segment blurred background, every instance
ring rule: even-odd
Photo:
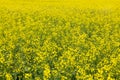
[[[118,8],[120,7],[119,3],[120,5],[120,0],[0,0],[0,7],[6,7],[11,9],[20,8],[29,8],[45,6],[51,6],[56,7],[54,6],[59,7],[57,6],[62,7],[68,7],[83,8],[91,8],[102,9],[100,8],[107,9],[105,8],[109,9]]]

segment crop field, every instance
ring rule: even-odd
[[[91,0],[74,0],[76,1],[70,0],[50,0],[44,0],[46,1],[40,0],[20,0],[22,1],[14,0],[1,0],[0,3],[0,80],[120,80],[120,6],[118,5],[120,2],[119,0]]]

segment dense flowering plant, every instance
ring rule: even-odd
[[[0,80],[56,80],[120,80],[120,24],[120,12],[116,10],[109,11],[105,10],[85,9],[87,10],[77,9],[66,9],[66,10],[59,8],[51,9],[47,9],[43,11],[42,10],[20,11],[14,11],[7,9],[0,9]]]

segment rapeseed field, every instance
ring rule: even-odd
[[[14,0],[1,0],[0,3],[0,80],[120,80],[120,15],[119,0],[60,0],[20,0],[22,1]]]

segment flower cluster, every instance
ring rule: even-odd
[[[0,80],[22,80],[20,79],[29,80],[119,80],[120,78],[120,41],[120,12],[116,10],[104,10],[88,9],[84,10],[80,9],[69,9],[53,8],[55,9],[37,10],[25,11],[15,10],[1,9],[0,12]]]

